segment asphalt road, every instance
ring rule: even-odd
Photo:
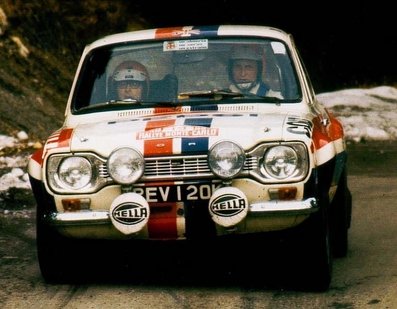
[[[252,261],[242,260],[236,262],[244,272],[245,266],[253,266],[249,276],[238,276],[232,273],[214,271],[214,265],[224,264],[226,257],[212,256],[210,252],[204,253],[210,258],[203,262],[184,265],[173,263],[173,259],[166,259],[164,265],[151,265],[159,269],[172,269],[167,271],[159,271],[141,280],[129,280],[129,269],[141,267],[139,261],[133,265],[126,266],[118,260],[104,260],[92,270],[95,274],[87,281],[71,284],[50,285],[43,282],[38,267],[35,249],[35,239],[34,208],[29,205],[29,199],[23,198],[26,207],[19,205],[15,211],[0,211],[0,308],[195,308],[390,308],[397,308],[397,146],[395,143],[349,145],[350,172],[348,180],[353,196],[353,219],[350,234],[350,244],[347,258],[335,259],[333,279],[329,291],[320,293],[301,291],[286,284],[274,281],[278,278],[272,270],[283,266],[272,260],[275,264],[265,264],[269,275],[253,285],[250,279],[256,274],[255,267],[262,259]],[[118,271],[114,275],[112,269],[118,263]],[[16,197],[14,203],[20,203]],[[108,274],[102,277],[102,273]]]

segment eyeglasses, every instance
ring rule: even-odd
[[[142,87],[144,85],[141,82],[128,80],[126,81],[121,81],[117,82],[117,88],[124,89],[128,88],[128,87],[133,89],[137,89]]]

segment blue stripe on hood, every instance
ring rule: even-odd
[[[189,137],[184,137],[181,141],[181,148],[182,154],[195,153],[206,153],[208,150],[209,141],[209,137],[197,137],[193,138]],[[193,126],[211,127],[212,118],[189,118],[185,120],[184,125]]]

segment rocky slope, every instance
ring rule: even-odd
[[[14,136],[23,129],[31,139],[42,140],[62,124],[64,110],[72,80],[84,45],[104,35],[114,32],[143,28],[144,23],[140,18],[122,13],[127,9],[127,1],[58,1],[54,0],[40,1],[24,1],[2,0],[0,4],[0,135],[7,135]]]

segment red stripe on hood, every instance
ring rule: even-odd
[[[144,145],[144,155],[146,156],[167,155],[171,155],[173,152],[173,138],[167,138],[165,139],[161,139],[145,140]],[[166,120],[160,120],[148,121],[146,126],[145,131],[153,130],[166,127],[171,126],[175,124],[175,119],[170,119]]]
[[[154,113],[156,114],[173,113],[180,113],[182,112],[182,108],[181,106],[178,106],[174,107],[155,107],[154,109]]]

